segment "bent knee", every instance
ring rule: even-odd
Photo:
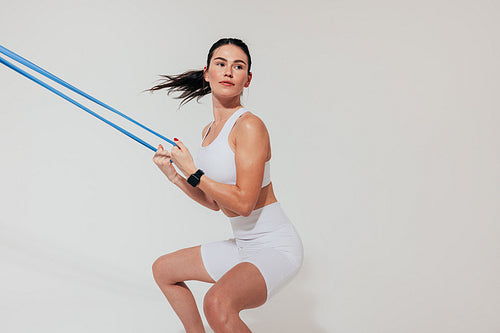
[[[216,324],[217,326],[226,324],[231,316],[238,313],[231,305],[230,299],[221,293],[214,291],[210,289],[205,296],[203,304],[204,313],[208,321],[211,325]]]
[[[171,273],[174,269],[172,261],[172,254],[166,254],[156,259],[152,266],[153,277],[157,283],[164,283],[173,284],[181,281],[173,281]]]

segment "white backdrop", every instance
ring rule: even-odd
[[[178,101],[159,93],[144,93],[162,74],[202,68],[210,45],[222,36],[245,39],[252,51],[254,80],[244,95],[244,104],[266,122],[272,139],[272,177],[277,196],[303,238],[305,249],[304,268],[292,283],[263,307],[242,313],[254,332],[370,333],[431,332],[500,332],[499,241],[500,204],[499,61],[500,6],[496,1],[422,1],[200,1],[122,1],[2,0],[0,10],[0,43],[96,97],[171,138],[178,137],[196,154],[202,127],[211,120],[210,97],[177,110]],[[152,162],[153,153],[120,133],[4,66],[0,66],[0,332],[182,332],[182,326],[152,279],[151,264],[160,255],[187,246],[230,237],[230,228],[223,214],[207,211],[171,186]],[[200,304],[209,285],[195,282],[190,284]],[[123,125],[156,146],[160,141],[134,126]]]

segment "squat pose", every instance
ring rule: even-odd
[[[260,306],[297,273],[302,264],[303,250],[300,238],[275,197],[270,177],[270,166],[271,152],[268,132],[262,120],[241,106],[240,97],[244,88],[249,86],[252,78],[250,53],[246,44],[238,39],[228,38],[217,41],[210,49],[204,69],[171,76],[165,75],[165,81],[150,90],[166,89],[170,92],[180,92],[181,104],[211,93],[214,120],[203,129],[201,143],[196,161],[182,142],[176,139],[177,146],[168,151],[160,145],[153,159],[156,164],[169,180],[195,201],[213,210],[221,210],[229,219],[234,235],[232,239],[204,244],[163,255],[153,263],[153,274],[156,282],[178,316],[187,332],[205,332],[193,295],[184,281],[195,280],[213,283],[204,299],[203,309],[209,324],[215,332],[251,332],[239,316],[240,311]],[[175,170],[174,163],[180,172]]]

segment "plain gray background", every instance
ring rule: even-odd
[[[337,332],[341,333],[460,332],[500,332],[499,240],[500,205],[499,60],[500,7],[498,1],[365,1],[73,1],[2,1],[0,12],[0,43],[121,111],[172,138],[181,138],[195,155],[203,127],[212,119],[210,97],[177,110],[178,102],[162,93],[143,93],[163,74],[203,68],[210,45],[222,36],[243,38],[252,50],[254,78],[242,101],[266,122],[271,136],[273,152],[271,174],[278,199],[302,236],[305,248],[305,265],[295,280],[265,306],[242,313],[254,332]],[[152,162],[153,153],[115,130],[4,66],[0,66],[0,332],[182,332],[182,326],[152,279],[151,264],[159,256],[172,250],[232,236],[226,217],[197,205],[170,184]],[[109,116],[155,146],[161,142],[143,131]],[[192,288],[200,304],[209,285],[193,281]]]

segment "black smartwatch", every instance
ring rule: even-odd
[[[199,184],[201,176],[205,174],[204,173],[201,169],[198,169],[197,171],[188,177],[187,182],[194,187],[195,187]]]

